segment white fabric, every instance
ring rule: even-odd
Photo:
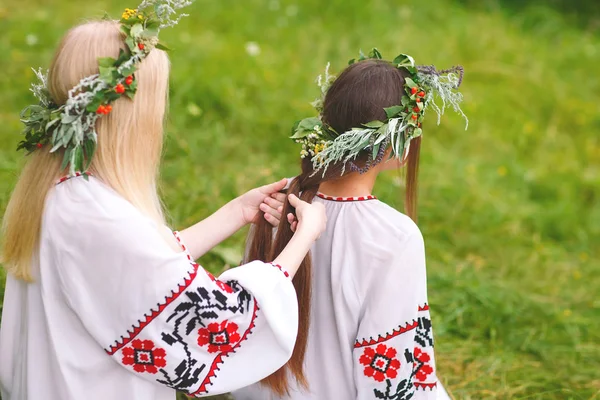
[[[79,176],[57,185],[47,197],[42,227],[39,258],[32,264],[36,282],[28,284],[8,276],[0,336],[0,387],[3,400],[175,400],[174,388],[198,396],[227,392],[255,382],[270,374],[286,362],[291,355],[297,332],[297,301],[293,285],[280,268],[259,261],[225,272],[218,280],[194,263],[187,252],[175,252],[162,235],[159,227],[111,189],[92,177],[88,182]]]
[[[312,249],[313,269],[313,291],[310,330],[305,365],[306,378],[310,386],[307,391],[293,386],[289,396],[277,397],[259,384],[234,392],[235,400],[257,400],[280,399],[294,400],[357,399],[410,399],[417,400],[436,399],[439,387],[440,398],[448,398],[436,379],[434,362],[433,343],[427,298],[424,243],[420,231],[410,218],[370,196],[352,199],[334,198],[322,195],[314,199],[325,204],[328,220],[327,228]],[[376,365],[381,361],[379,374],[370,365]],[[389,359],[381,358],[378,353]]]

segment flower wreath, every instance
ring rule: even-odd
[[[422,135],[422,123],[426,111],[430,106],[438,114],[438,124],[448,104],[465,119],[467,129],[469,121],[459,106],[463,98],[461,93],[456,90],[462,82],[464,71],[462,66],[456,66],[450,69],[438,71],[434,66],[416,66],[413,57],[402,53],[391,62],[397,68],[405,71],[409,74],[405,79],[405,93],[400,100],[400,105],[385,108],[387,119],[383,121],[378,120],[369,122],[340,134],[322,121],[323,104],[327,91],[335,79],[329,72],[329,64],[327,64],[324,75],[318,76],[317,83],[321,90],[321,97],[311,103],[319,113],[318,117],[307,118],[299,121],[293,126],[291,139],[302,145],[301,158],[311,157],[315,173],[322,170],[324,175],[330,164],[343,161],[342,175],[348,162],[352,171],[363,173],[382,160],[386,150],[391,143],[392,151],[390,157],[401,158],[408,152],[411,140]],[[360,168],[353,161],[364,151],[369,151],[370,156],[365,166]],[[366,56],[361,52],[358,61],[369,59],[382,59],[381,53],[375,48]],[[442,100],[441,106],[436,103],[435,94]],[[348,64],[352,64],[357,60],[351,59]]]
[[[49,93],[47,83],[47,73],[40,69],[34,72],[39,81],[31,85],[31,91],[39,100],[39,104],[28,106],[22,110],[20,117],[25,126],[23,133],[26,137],[18,145],[17,150],[23,149],[30,153],[48,144],[52,146],[50,152],[54,152],[61,148],[65,148],[62,169],[69,167],[69,174],[86,171],[91,163],[97,144],[96,121],[113,110],[111,103],[125,95],[132,100],[137,90],[135,75],[138,66],[154,48],[168,50],[158,39],[160,30],[167,27],[175,26],[185,14],[180,14],[181,9],[192,4],[192,0],[143,0],[137,9],[126,9],[120,18],[121,30],[125,39],[126,49],[121,49],[117,59],[109,57],[99,59],[99,73],[85,78],[69,91],[66,103],[60,106],[54,103]]]

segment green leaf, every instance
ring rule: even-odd
[[[376,145],[379,144],[385,140],[387,136],[386,137],[387,124],[378,129],[379,130],[375,133],[380,136],[375,140],[374,144]]]
[[[121,24],[120,27],[121,32],[123,32],[126,36],[130,36],[130,26],[123,24]]]
[[[84,170],[88,169],[92,161],[95,152],[96,146],[96,144],[94,140],[90,139],[86,139],[85,141],[84,139],[84,147],[86,162]]]
[[[100,74],[100,79],[106,83],[107,85],[112,86],[115,84],[114,76],[113,75],[113,71],[116,71],[114,67],[101,67],[99,68]]]
[[[136,72],[137,68],[137,66],[135,65],[131,65],[130,67],[122,69],[121,71],[121,75],[123,76],[127,76],[132,75]]]
[[[384,123],[384,122],[376,120],[374,121],[369,122],[365,124],[362,125],[368,128],[378,128],[385,124]]]
[[[71,158],[71,154],[73,150],[72,148],[67,148],[64,154],[63,161],[61,165],[61,170],[63,170],[67,167],[69,163]]]
[[[298,128],[290,138],[291,139],[301,139],[307,137],[311,132],[311,130],[307,130],[300,128]]]
[[[104,57],[98,59],[98,63],[100,67],[108,68],[114,66],[114,65],[116,61],[114,58],[110,57]]]
[[[381,145],[381,143],[380,143],[373,145],[372,159],[375,160],[379,152]]]
[[[129,90],[125,92],[125,96],[132,100],[134,99],[135,93],[136,92],[129,91]]]
[[[140,37],[147,39],[154,38],[152,37],[157,37],[159,33],[158,28],[154,28],[150,29],[146,29],[141,32]]]
[[[350,59],[348,62],[348,65],[350,65],[354,64],[356,60],[353,58],[354,59]]]
[[[300,121],[299,125],[298,127],[302,129],[309,130],[313,130],[315,126],[321,126],[322,124],[321,120],[317,117],[309,117],[311,118],[306,118]]]
[[[125,49],[120,49],[119,56],[115,63],[116,66],[120,66],[121,65],[130,58],[130,53],[124,50]]]
[[[369,57],[372,58],[378,59],[382,59],[382,55],[381,54],[378,50],[377,48],[373,48],[369,54]]]
[[[74,152],[74,167],[75,171],[83,171],[83,165],[84,159],[83,150],[81,146],[76,146]]]
[[[418,86],[411,78],[407,77],[406,76],[405,81],[406,85],[411,88],[415,87],[419,87]]]
[[[401,106],[391,106],[393,107],[386,108],[384,109],[388,118],[392,118],[398,115],[403,109],[403,107]]]
[[[171,51],[171,49],[163,43],[159,42],[160,43],[157,43],[155,47],[160,50],[167,51],[167,52]]]
[[[160,23],[158,20],[152,19],[147,19],[145,23],[146,30],[147,29],[159,29],[160,27]]]
[[[136,38],[140,36],[144,30],[143,24],[137,23],[131,27],[130,34],[131,37]]]
[[[125,41],[126,44],[130,50],[131,51],[133,52],[136,47],[135,44],[134,39],[130,36],[128,36]]]
[[[408,106],[410,103],[410,98],[408,96],[404,95],[403,94],[401,101],[402,106]]]
[[[69,115],[63,114],[61,117],[61,122],[64,124],[70,124],[79,118],[78,117],[77,115]]]
[[[393,65],[394,64],[398,67],[402,67],[407,68],[414,67],[414,59],[410,56],[406,54],[400,54],[400,55],[396,57],[393,61]]]
[[[414,138],[414,137],[418,137],[422,135],[422,129],[417,127],[416,129],[415,127],[411,136]]]

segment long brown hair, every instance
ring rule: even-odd
[[[387,119],[384,108],[399,104],[404,91],[404,73],[387,62],[379,60],[366,60],[354,64],[345,69],[330,87],[324,101],[323,121],[338,132],[343,132],[371,121]],[[306,350],[310,317],[311,283],[312,264],[309,253],[303,261],[293,281],[297,293],[299,308],[299,332],[292,356],[288,363],[267,378],[263,379],[262,383],[278,395],[283,395],[289,392],[289,378],[291,373],[301,387],[309,387],[303,372],[304,357]],[[248,255],[249,261],[256,260],[272,261],[285,247],[293,235],[285,216],[294,210],[286,199],[283,208],[282,219],[274,241],[272,237],[272,228],[263,218],[251,235]],[[317,193],[321,183],[341,178],[342,164],[331,165],[324,175],[320,173],[315,174],[310,160],[307,156],[301,163],[302,171],[292,182],[287,192],[298,196],[306,202],[311,202]],[[420,138],[412,140],[407,162],[405,210],[410,217],[416,220],[416,194],[418,165],[420,146]],[[366,161],[367,153],[357,162]]]

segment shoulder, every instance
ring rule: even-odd
[[[81,177],[77,177],[58,184],[49,192],[46,200],[42,230],[51,235],[52,238],[79,241],[86,240],[94,240],[101,236],[104,241],[121,241],[140,232],[156,226],[151,220],[143,215],[138,209],[112,189],[97,179],[92,177],[87,180]]]
[[[372,211],[369,216],[364,222],[364,229],[369,232],[371,236],[377,237],[380,241],[399,250],[409,244],[418,244],[423,242],[423,238],[420,229],[411,218],[383,202],[379,201],[374,201],[368,204]]]

